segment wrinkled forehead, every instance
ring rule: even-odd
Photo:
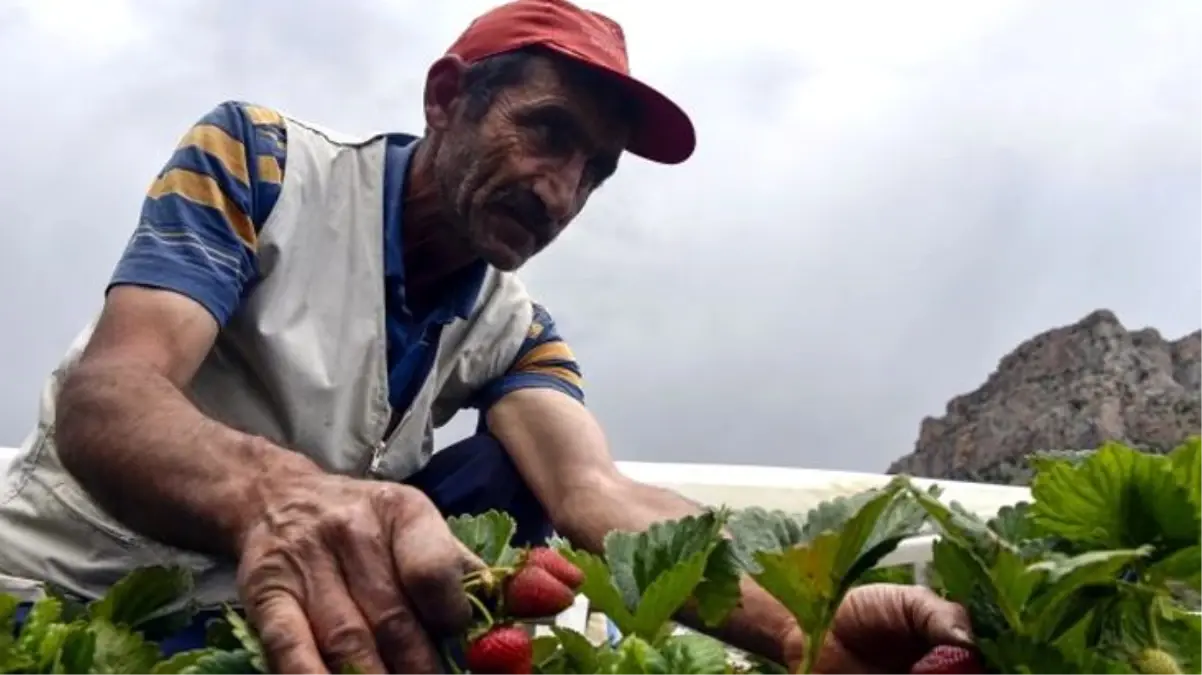
[[[624,91],[603,73],[564,58],[540,55],[531,60],[525,83],[513,93],[525,104],[555,103],[566,107],[599,137],[624,143],[628,137],[636,112]]]

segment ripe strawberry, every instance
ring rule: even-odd
[[[528,674],[533,672],[533,648],[530,636],[521,628],[511,625],[498,625],[471,643],[466,655],[466,662],[469,670],[474,673],[517,674]]]
[[[983,667],[974,653],[970,650],[954,646],[943,645],[937,646],[911,667],[910,673],[914,675],[940,675],[947,674],[976,675],[984,673]]]
[[[538,618],[552,616],[560,613],[572,605],[574,601],[574,592],[544,568],[532,566],[523,566],[505,583],[505,609],[511,616],[527,618]]]
[[[538,547],[530,550],[527,554],[525,564],[531,566],[540,567],[546,570],[553,576],[572,590],[578,589],[584,580],[583,572],[556,550],[546,547]]]

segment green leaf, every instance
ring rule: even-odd
[[[693,594],[696,604],[697,614],[704,624],[710,627],[715,627],[721,624],[738,605],[741,599],[741,590],[740,586],[742,569],[735,555],[733,543],[729,540],[722,540],[714,548],[707,560],[702,580],[697,586]]]
[[[482,514],[456,516],[447,519],[447,525],[456,537],[488,566],[499,566],[510,560],[514,555],[514,550],[509,546],[517,525],[513,518],[507,514],[496,510],[491,510]]]
[[[896,517],[889,511],[894,508],[907,509],[907,500],[902,497],[910,482],[903,478],[897,478],[885,489],[874,495],[838,530],[824,531],[804,545],[781,551],[760,551],[754,557],[761,571],[752,575],[760,585],[787,608],[810,639],[808,645],[823,645],[830,622],[847,589],[855,583],[859,574],[871,568],[894,548],[900,539],[913,531],[913,520],[906,517]],[[818,649],[807,649],[803,666],[805,672],[810,672]]]
[[[52,670],[56,673],[73,673],[106,672],[101,670],[96,659],[97,635],[81,622],[67,625],[55,623],[47,633],[47,637],[53,633],[56,637],[42,641],[41,664],[53,664]],[[50,651],[47,647],[52,641],[55,645],[54,652]],[[132,672],[143,672],[138,669]],[[61,631],[55,630],[61,627]]]
[[[942,536],[957,543],[984,563],[986,567],[991,566],[1001,550],[1008,550],[1018,556],[1018,549],[1003,539],[984,521],[954,502],[950,505],[946,505],[933,496],[911,487],[910,493],[917,503],[937,525]]]
[[[667,672],[677,674],[694,674],[699,675],[728,672],[727,649],[725,644],[708,636],[694,633],[686,633],[667,637],[659,646],[659,650],[667,663]]]
[[[88,615],[93,619],[102,619],[114,625],[135,628],[145,622],[155,618],[168,607],[186,597],[193,590],[193,582],[190,572],[182,567],[152,566],[138,569],[128,574],[111,587],[101,599],[88,604]]]
[[[153,675],[177,675],[187,672],[203,660],[220,651],[212,648],[202,648],[177,653],[168,658],[157,663],[149,672]]]
[[[95,637],[94,666],[97,671],[105,673],[147,673],[159,661],[160,655],[158,648],[152,643],[146,641],[143,637],[126,626],[115,624],[106,619],[95,619],[89,625],[89,630]]]
[[[1195,510],[1202,511],[1202,439],[1197,435],[1192,435],[1182,444],[1169,453],[1169,457],[1176,482],[1186,493]]]
[[[1107,443],[1089,458],[1076,465],[1061,461],[1046,460],[1040,463],[1030,489],[1035,499],[1031,516],[1037,525],[1080,546],[1105,549],[1129,549],[1151,544],[1166,550],[1197,544],[1202,523],[1202,514],[1192,503],[1189,491],[1179,483],[1169,457],[1143,453],[1116,443]]]
[[[759,568],[754,556],[758,551],[780,551],[804,543],[807,539],[805,532],[805,517],[793,514],[789,514],[779,510],[768,510],[758,507],[751,507],[733,512],[727,525],[732,537],[734,555],[743,568],[751,572],[758,572]]]
[[[647,641],[636,635],[625,636],[617,649],[620,659],[618,663],[620,673],[637,674],[664,674],[671,673],[666,660],[662,654]]]
[[[530,660],[536,665],[547,663],[559,650],[559,639],[554,637],[554,635],[541,635],[530,642],[535,656]]]
[[[41,645],[51,625],[59,621],[62,610],[62,604],[52,596],[42,596],[32,607],[26,617],[17,640],[17,648],[31,654],[38,653]]]
[[[184,669],[183,673],[190,675],[206,674],[213,675],[230,675],[268,672],[258,669],[254,664],[254,655],[245,650],[234,650],[232,651],[213,651],[207,654],[190,666]]]
[[[1064,626],[1066,614],[1077,606],[1074,601],[1092,588],[1103,587],[1115,588],[1119,583],[1119,572],[1138,559],[1146,557],[1151,551],[1150,547],[1134,550],[1094,551],[1078,555],[1066,560],[1041,562],[1030,566],[1030,571],[1047,573],[1046,580],[1031,598],[1024,610],[1028,633],[1038,640],[1049,642],[1054,641],[1059,635],[1056,629]]]
[[[21,602],[16,596],[5,594],[0,594],[0,656],[8,651],[13,643],[16,624],[16,616]]]
[[[633,624],[629,632],[652,642],[657,642],[671,619],[692,595],[694,590],[702,580],[709,553],[702,550],[655,575],[649,585],[642,590],[640,599],[635,610]]]
[[[226,606],[223,614],[233,635],[248,654],[252,667],[261,672],[267,672],[266,658],[263,647],[257,636],[247,623],[232,607]]]
[[[721,540],[721,533],[729,515],[724,511],[708,511],[698,515],[654,523],[642,532],[611,531],[604,539],[605,558],[617,587],[621,593],[628,609],[635,611],[643,593],[655,579],[681,562],[700,553],[708,556]]]
[[[1197,545],[1180,549],[1166,557],[1149,566],[1147,573],[1147,583],[1168,588],[1171,582],[1177,582],[1197,591],[1202,589],[1202,546]]]
[[[623,632],[635,634],[652,641],[658,638],[669,620],[696,594],[699,611],[710,621],[720,620],[737,603],[738,579],[730,552],[721,534],[729,513],[723,510],[653,524],[643,532],[612,531],[605,538],[605,559],[604,564],[589,555],[575,552],[566,555],[585,572],[586,580],[581,591],[616,623]],[[722,558],[711,563],[714,553]],[[607,572],[609,577],[603,581],[599,578]]]
[[[585,636],[573,630],[558,626],[553,626],[551,630],[561,646],[565,664],[570,672],[579,673],[595,673],[599,671],[598,650]]]
[[[611,619],[624,633],[632,630],[634,619],[633,613],[627,607],[624,599],[614,583],[611,572],[605,561],[589,552],[581,550],[567,550],[562,552],[565,557],[582,571],[584,578],[579,592],[588,598],[591,611],[603,613]]]
[[[987,672],[1045,674],[1084,673],[1107,673],[1116,671],[1100,668],[1102,661],[1085,654],[1068,655],[1050,644],[1033,640],[1027,636],[1016,633],[1006,633],[994,639],[978,639],[976,645],[980,651],[983,659],[988,666]]]

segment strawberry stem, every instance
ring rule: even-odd
[[[468,599],[482,615],[489,626],[494,625],[494,620],[491,614],[481,601],[470,593],[466,595]]]
[[[451,672],[457,675],[462,675],[463,671],[459,668],[446,644],[442,644],[441,649],[443,658]]]

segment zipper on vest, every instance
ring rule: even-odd
[[[387,447],[387,441],[383,439],[376,442],[373,447],[371,460],[368,470],[369,475],[377,476],[384,453]]]

